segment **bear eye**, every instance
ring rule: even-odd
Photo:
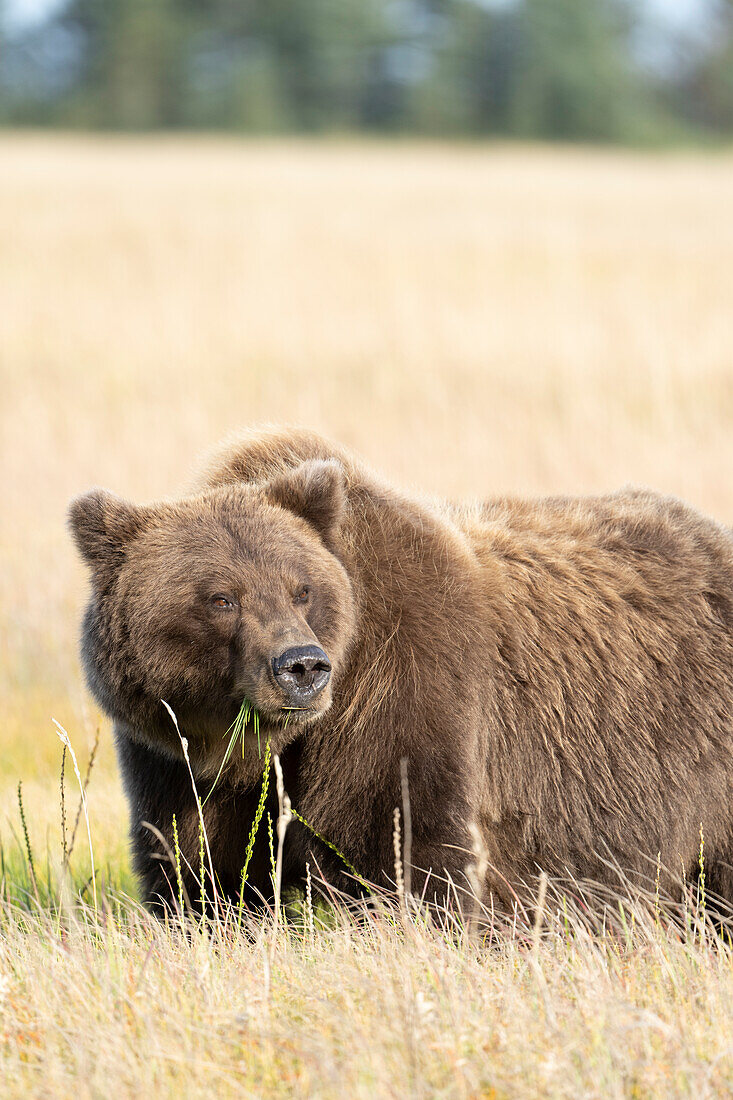
[[[294,603],[303,603],[307,602],[310,590],[308,586],[303,586],[297,593],[294,597]]]
[[[211,602],[214,607],[221,609],[230,609],[234,607],[233,602],[227,597],[221,594],[217,594],[211,598]]]

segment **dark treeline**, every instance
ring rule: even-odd
[[[636,142],[733,133],[733,0],[712,0],[706,20],[687,42],[653,27],[633,0],[401,0],[68,0],[41,25],[14,33],[8,23],[0,43],[0,119],[2,123],[133,130],[191,128],[270,132],[364,131],[448,135],[487,135]]]

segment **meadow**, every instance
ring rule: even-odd
[[[188,481],[201,452],[241,426],[274,421],[309,425],[352,447],[398,484],[456,497],[606,490],[633,481],[680,495],[722,521],[733,524],[733,155],[438,144],[114,138],[4,133],[0,137],[0,837],[0,1076],[5,1096],[159,1095],[541,1097],[710,1097],[733,1093],[733,952],[707,929],[697,898],[684,928],[628,905],[613,932],[588,928],[549,906],[540,928],[522,916],[482,951],[468,931],[450,935],[384,916],[358,928],[343,917],[249,928],[249,935],[159,928],[136,907],[127,854],[126,815],[108,725],[84,690],[76,646],[86,581],[64,526],[68,499],[95,484],[142,501],[176,493]],[[59,740],[53,718],[68,731],[82,771],[99,736],[87,794],[99,904],[94,912],[85,819],[81,818],[69,876],[62,869]],[[68,756],[65,771],[67,827],[72,828],[79,788]],[[19,813],[19,780],[28,838]]]

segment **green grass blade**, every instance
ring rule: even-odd
[[[230,758],[237,741],[241,736],[242,744],[242,755],[244,759],[244,733],[253,709],[249,701],[245,698],[237,715],[229,729],[225,732],[224,736],[230,735],[230,740],[214,782],[202,804],[204,807],[217,785],[224,769]],[[258,713],[254,711],[255,715],[259,718]]]

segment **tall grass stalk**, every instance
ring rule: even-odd
[[[62,747],[62,755],[60,773],[60,801],[61,823],[62,845],[62,866],[65,868],[68,862],[68,856],[66,826],[65,784],[65,765],[67,750],[65,743]]]
[[[272,814],[271,815],[268,811],[267,818],[268,845],[272,883],[274,887],[276,867],[275,858]]]
[[[205,839],[205,830],[202,817],[200,815],[198,825],[199,849],[199,869],[200,897],[201,915],[203,921],[206,917],[206,872],[204,855]],[[212,893],[216,894],[213,872],[212,874]]]
[[[336,845],[320,833],[304,818],[302,814],[291,806],[291,816],[304,826],[322,843],[336,854],[353,877],[369,894],[372,889],[370,885],[359,873],[354,866],[343,854]]]
[[[402,757],[400,762],[403,821],[404,830],[403,853],[404,890],[406,899],[409,901],[412,891],[412,881],[411,877],[412,867],[412,824],[408,774],[408,757]]]
[[[306,860],[306,890],[305,894],[306,916],[306,928],[309,941],[312,943],[314,938],[314,918],[312,892],[312,883],[310,867],[310,862]]]
[[[172,828],[174,844],[174,852],[175,870],[180,912],[182,916],[184,912],[184,890],[181,863],[181,857],[176,814],[172,815]]]
[[[36,899],[40,905],[40,900],[33,856],[22,796],[22,781],[19,779],[17,792],[19,811],[31,881]]]
[[[89,757],[83,783],[83,791],[85,796],[88,789],[99,745],[100,733],[99,728],[97,728],[94,742]],[[67,852],[67,864],[71,857],[74,849],[83,808],[83,799],[80,798],[75,817]]]
[[[239,897],[239,911],[243,908],[244,887],[247,880],[247,873],[254,849],[254,845],[264,811],[269,785],[269,780],[271,757],[271,747],[269,737],[265,751],[265,757],[260,795],[249,835],[245,856],[245,860],[242,870]]]
[[[52,719],[57,731],[60,740],[69,752],[80,789],[81,804],[86,824],[91,865],[91,879],[93,895],[93,900],[95,915],[98,911],[98,904],[93,846],[86,794],[86,784],[82,779],[75,753],[68,734],[56,719]],[[91,772],[91,762],[87,774]]]
[[[704,916],[706,908],[706,884],[705,873],[704,850],[704,838],[703,825],[701,821],[700,828],[699,865],[699,901],[700,907]]]
[[[399,902],[402,910],[405,911],[405,888],[403,870],[401,840],[400,815],[399,807],[395,807],[393,814],[393,840],[394,860],[395,882]]]
[[[199,796],[190,762],[188,750],[188,740],[181,733],[175,713],[165,700],[161,700],[171,718],[180,741],[191,782],[198,814],[200,846],[201,846],[200,862],[202,906],[202,917],[204,916],[205,894],[205,871],[203,857],[203,848],[205,847],[211,881],[215,913],[219,913],[218,895],[214,870],[209,843],[208,836],[205,825],[201,800]]]
[[[280,917],[282,878],[283,855],[286,832],[292,818],[292,812],[290,798],[284,788],[283,772],[278,754],[273,754],[273,761],[276,777],[276,784],[278,800],[277,839],[277,849],[275,869],[274,896],[274,918],[271,948],[271,952],[274,952]]]

